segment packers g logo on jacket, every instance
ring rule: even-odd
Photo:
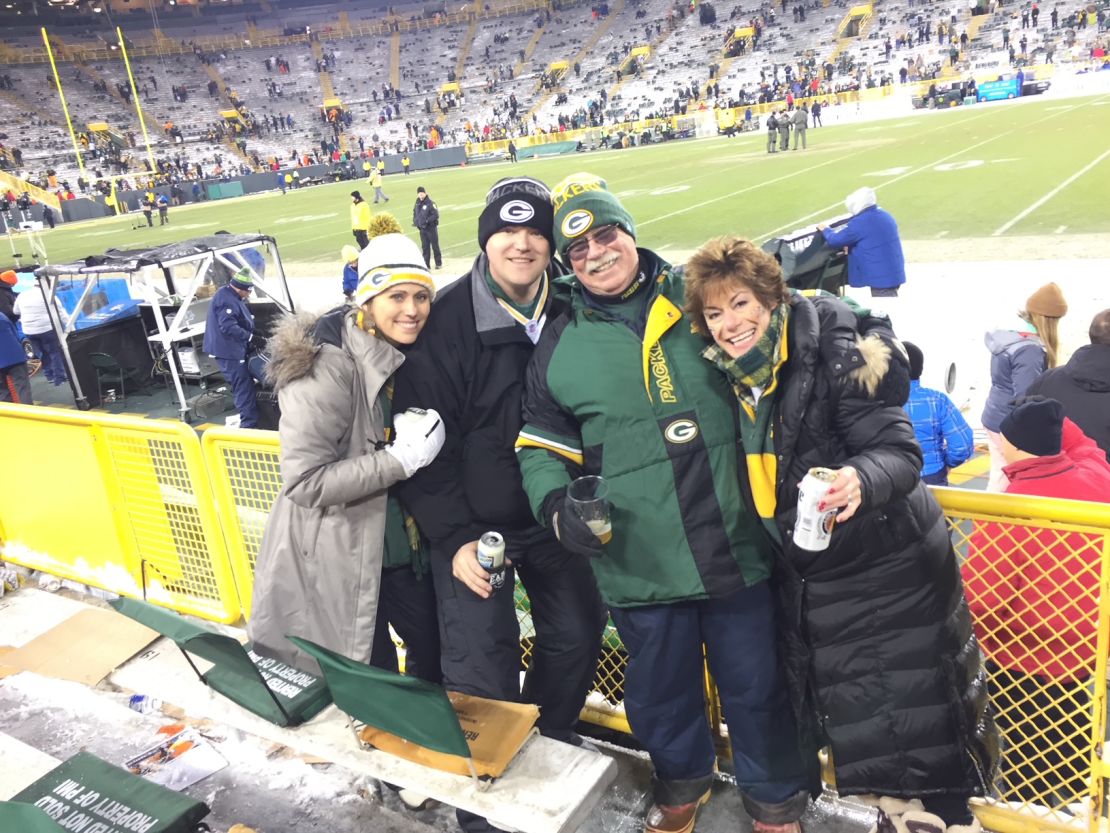
[[[534,208],[527,202],[520,200],[511,200],[502,206],[499,213],[500,219],[505,222],[514,225],[522,225],[533,218],[535,214]]]
[[[568,214],[563,220],[561,227],[562,234],[566,237],[571,238],[577,237],[589,230],[593,223],[594,219],[594,215],[589,211],[585,209],[579,209]]]
[[[668,425],[664,431],[664,437],[668,442],[676,444],[684,444],[693,440],[698,436],[699,430],[697,424],[693,420],[687,419],[678,419]]]

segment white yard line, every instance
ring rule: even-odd
[[[875,190],[894,184],[906,178],[930,169],[949,160],[1017,131],[1017,127],[1000,133],[934,161],[921,166],[875,186]],[[843,203],[839,201],[828,206],[806,215],[752,239],[760,242],[764,242],[780,232],[793,230],[803,225],[806,221],[829,214],[834,210],[841,208]],[[1058,117],[1061,113],[1054,113],[1021,126],[1023,130],[1039,122]],[[1090,105],[1085,103],[1071,106],[1068,110]]]
[[[1110,156],[1110,149],[1101,153],[1098,157],[1058,185],[995,231],[992,236],[999,236],[1003,234],[1016,224],[1061,192],[1068,186],[1096,166],[1104,159]]]

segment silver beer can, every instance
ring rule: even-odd
[[[821,551],[827,549],[838,510],[834,508],[819,512],[818,506],[825,497],[837,473],[830,469],[817,467],[811,469],[803,479],[799,487],[796,519],[792,538],[797,547],[810,551]]]
[[[478,541],[477,554],[478,563],[490,574],[490,583],[492,588],[495,592],[505,584],[505,569],[504,565],[505,551],[505,543],[502,535],[496,532],[490,531],[483,534]]]

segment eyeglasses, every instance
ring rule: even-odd
[[[587,256],[592,241],[601,246],[608,246],[616,240],[620,227],[614,224],[600,227],[590,236],[577,240],[567,247],[565,254],[571,262],[583,261]]]

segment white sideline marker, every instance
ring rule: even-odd
[[[937,232],[936,238],[939,239],[944,237],[948,235],[949,234],[949,230],[943,230],[938,233]]]
[[[1056,229],[1054,233],[1057,234],[1061,234],[1067,229],[1067,225],[1061,225]]]
[[[1051,190],[994,232],[992,236],[1000,236],[1017,223],[1054,197],[1072,183],[1097,165],[1110,154],[1110,150],[1106,150],[1095,159]]]

